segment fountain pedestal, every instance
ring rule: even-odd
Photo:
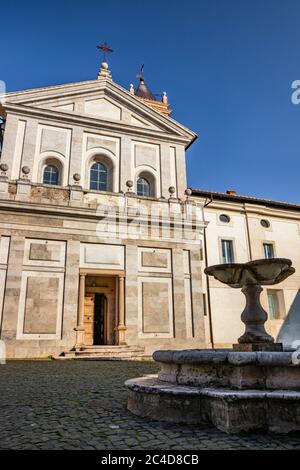
[[[273,337],[266,332],[264,325],[268,318],[268,314],[262,307],[260,301],[260,295],[263,289],[259,284],[250,284],[243,287],[242,291],[246,298],[246,305],[244,310],[241,315],[241,319],[245,326],[245,332],[238,340],[238,344],[233,344],[233,350],[241,352],[270,351],[268,352],[275,351],[279,352],[284,350],[282,343],[276,343]]]
[[[300,363],[297,352],[283,352],[281,343],[275,343],[273,338],[267,333],[264,326],[267,316],[260,303],[261,285],[272,285],[283,280],[294,272],[290,260],[282,259],[260,260],[240,265],[220,265],[207,268],[206,273],[235,288],[241,288],[246,297],[246,306],[241,317],[245,327],[245,332],[238,340],[238,344],[233,346],[233,350],[202,350],[156,351],[153,355],[153,359],[161,364],[160,372],[155,376],[149,376],[128,380],[125,384],[128,389],[127,407],[132,413],[148,418],[179,423],[211,423],[223,431],[233,433],[260,429],[280,433],[287,433],[293,431],[300,431]]]

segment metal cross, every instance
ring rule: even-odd
[[[144,65],[143,63],[140,69],[140,73],[135,76],[140,79],[142,78],[142,79],[144,78],[143,73]]]
[[[102,51],[103,55],[103,59],[106,63],[106,55],[113,52],[113,49],[105,42],[96,46],[99,51]]]

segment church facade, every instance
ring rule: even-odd
[[[9,93],[1,101],[0,114],[4,120],[0,172],[0,338],[5,344],[8,357],[44,357],[114,348],[148,355],[158,348],[183,348],[205,346],[204,307],[202,291],[201,254],[203,227],[203,205],[193,200],[186,181],[185,151],[197,137],[194,133],[171,118],[166,94],[159,100],[155,99],[142,76],[136,91],[131,84],[129,92],[113,81],[107,63],[103,61],[97,80]]]

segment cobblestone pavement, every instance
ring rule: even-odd
[[[230,436],[209,426],[182,426],[151,421],[134,416],[125,409],[126,393],[123,384],[126,379],[157,372],[157,365],[146,362],[78,361],[12,361],[0,367],[0,449],[156,449],[274,449],[300,449],[300,436],[274,436],[259,434],[253,434],[246,436]]]

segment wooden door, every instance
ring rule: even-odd
[[[95,294],[91,293],[93,294],[88,294],[85,296],[84,311],[84,330],[85,328],[84,337],[84,344],[87,345],[93,345],[94,339],[94,312]]]

